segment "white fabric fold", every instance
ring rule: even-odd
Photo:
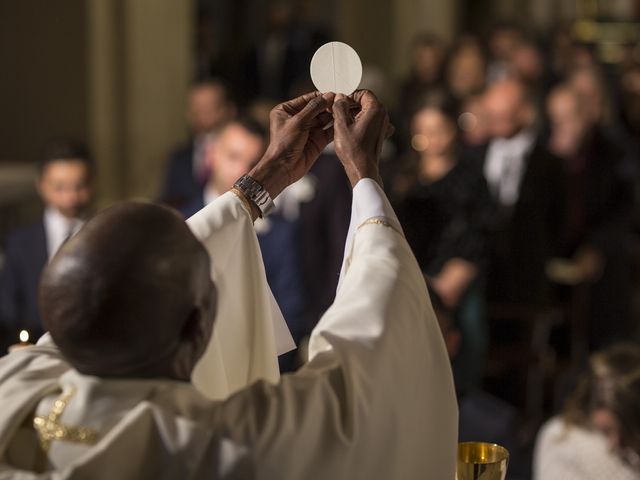
[[[187,220],[188,225],[210,254],[212,279],[218,288],[218,307],[213,335],[208,348],[193,372],[192,381],[201,392],[213,399],[221,399],[261,378],[275,383],[279,380],[278,355],[293,349],[295,345],[267,282],[258,242],[250,216],[240,200],[232,192],[227,192]]]

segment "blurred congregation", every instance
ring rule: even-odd
[[[166,2],[138,2],[151,10],[117,1],[110,6],[89,0],[44,7],[38,1],[4,6],[3,22],[16,21],[3,30],[3,54],[16,73],[0,93],[7,106],[0,144],[0,239],[3,244],[0,283],[0,348],[3,355],[24,330],[32,343],[42,334],[36,289],[42,268],[68,238],[74,236],[94,211],[123,198],[141,198],[170,205],[187,218],[225,192],[262,157],[269,140],[269,112],[277,103],[313,90],[308,65],[317,47],[339,39],[353,45],[364,61],[361,88],[372,89],[386,106],[397,131],[383,146],[380,175],[425,278],[452,364],[460,412],[460,440],[481,440],[503,444],[511,453],[508,479],[553,478],[554,456],[564,448],[576,457],[600,455],[610,478],[640,478],[640,20],[640,1],[514,2],[480,1],[426,2],[389,2],[200,1],[183,10]],[[282,372],[293,371],[304,362],[305,340],[335,296],[351,211],[351,187],[330,144],[308,174],[277,198],[275,213],[255,224],[269,284],[299,348],[279,358]],[[39,27],[40,7],[80,25],[86,45],[74,38],[60,40],[49,26],[53,49],[76,52],[83,61],[48,59],[46,38],[21,53],[18,40]],[[162,23],[137,30],[161,3]],[[558,435],[560,421],[580,428],[571,435]],[[579,435],[603,433],[605,442]]]

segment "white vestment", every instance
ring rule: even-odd
[[[219,333],[219,357],[231,350],[242,363],[244,372],[226,386],[237,391],[225,400],[211,401],[189,384],[170,380],[104,379],[80,374],[66,364],[49,338],[43,338],[39,345],[14,352],[0,361],[0,479],[62,478],[67,479],[174,479],[178,478],[295,480],[302,479],[417,479],[450,480],[454,478],[457,437],[457,407],[449,361],[420,270],[381,189],[372,180],[363,180],[355,187],[352,226],[336,300],[311,334],[309,363],[296,373],[284,375],[277,384],[262,379],[245,386],[239,384],[267,374],[251,361],[240,358],[257,345],[227,345],[222,328]],[[222,217],[221,230],[247,220],[238,218],[242,202],[228,194],[205,210],[207,215]],[[241,229],[229,248],[241,248],[248,262],[261,262],[254,234]],[[34,416],[49,428],[38,438],[33,427]],[[271,329],[273,324],[239,326],[241,331]],[[51,441],[46,432],[60,434]],[[214,250],[212,262],[221,261]]]
[[[211,276],[218,289],[218,304],[214,334],[204,355],[198,363],[192,375],[192,382],[203,393],[211,399],[222,399],[260,378],[276,383],[279,378],[277,356],[296,347],[268,285],[257,238],[250,218],[242,204],[233,193],[229,192],[220,197],[187,220],[188,225],[194,234],[205,246],[211,258]]]

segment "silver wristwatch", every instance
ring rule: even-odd
[[[263,187],[261,184],[248,175],[243,175],[233,186],[238,189],[251,201],[257,206],[261,213],[261,217],[264,217],[272,211],[274,207],[274,203],[269,194]]]

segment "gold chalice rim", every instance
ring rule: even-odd
[[[458,444],[458,451],[457,455],[458,461],[465,463],[482,465],[483,464],[488,464],[499,463],[504,461],[508,462],[510,454],[508,450],[504,447],[495,443],[485,442],[462,442]]]

